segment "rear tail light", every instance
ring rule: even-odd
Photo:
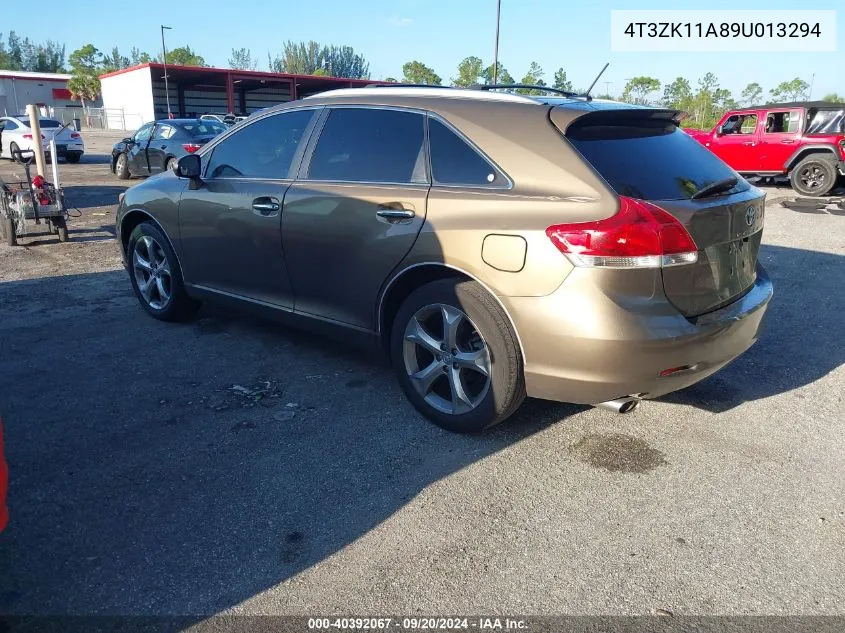
[[[30,140],[34,139],[33,138],[33,135],[30,133],[26,133],[21,136],[25,139]],[[42,140],[46,138],[44,134],[41,134],[41,138]]]
[[[555,225],[546,229],[546,233],[556,247],[570,259],[574,265],[584,267],[625,268],[659,268],[694,263],[698,257],[698,248],[685,227],[675,218],[659,207],[646,201],[620,196],[620,209],[614,216],[600,221]]]
[[[190,153],[193,153],[197,151],[201,148],[201,145],[192,143],[193,144],[184,144],[183,146],[186,151]]]
[[[77,139],[81,138],[80,134],[76,132],[72,132],[69,136],[73,139]]]

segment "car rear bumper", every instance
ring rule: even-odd
[[[583,270],[576,269],[555,293],[544,297],[501,297],[518,328],[525,356],[526,389],[529,396],[574,403],[594,404],[631,395],[653,398],[687,387],[713,374],[747,350],[758,339],[766,309],[773,293],[772,284],[765,270],[758,263],[756,283],[743,297],[723,308],[694,319],[686,319],[662,295],[662,285],[655,283],[650,296],[638,288],[636,294],[612,293],[592,282],[587,275],[575,279]],[[684,368],[670,375],[661,376],[661,372],[676,368]]]

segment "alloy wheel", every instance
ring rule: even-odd
[[[415,313],[406,326],[404,336],[403,358],[406,372],[414,388],[429,405],[441,412],[454,415],[464,414],[476,408],[486,396],[490,386],[491,361],[488,346],[468,316],[458,308],[444,304],[434,304],[423,307]]]
[[[799,176],[802,182],[807,189],[819,189],[825,183],[825,173],[819,166],[812,164],[808,165],[801,171]]]
[[[142,235],[136,243],[133,250],[132,261],[134,275],[139,290],[144,299],[150,307],[156,310],[163,310],[169,304],[172,294],[172,280],[170,268],[164,250],[156,240],[147,235]]]

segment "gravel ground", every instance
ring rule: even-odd
[[[451,435],[429,424],[411,409],[380,356],[248,317],[209,308],[188,325],[161,324],[146,316],[136,303],[113,241],[114,203],[123,183],[109,173],[106,155],[111,139],[92,136],[83,164],[62,166],[69,199],[83,214],[70,224],[72,243],[59,245],[52,236],[25,239],[23,248],[0,247],[0,397],[11,476],[9,529],[0,538],[0,614],[291,614],[363,613],[637,614],[845,614],[845,435],[843,315],[845,311],[845,214],[832,198],[824,208],[795,202],[787,186],[770,187],[762,259],[777,286],[764,337],[747,354],[717,375],[683,392],[646,404],[630,414],[530,400],[510,422],[476,438]]]

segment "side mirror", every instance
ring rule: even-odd
[[[129,144],[133,142],[133,139],[130,137],[125,137],[127,138],[123,138],[121,142],[125,144]]]
[[[183,178],[198,179],[201,174],[201,160],[200,156],[193,154],[189,154],[178,159],[176,170],[178,176]]]
[[[716,130],[716,134],[719,136],[723,135],[724,133],[724,127],[723,125],[719,125]]]

